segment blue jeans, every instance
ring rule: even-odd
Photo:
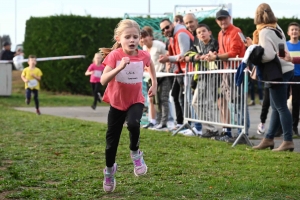
[[[276,132],[281,124],[283,131],[284,142],[285,141],[292,141],[292,117],[290,111],[288,110],[287,103],[286,93],[287,89],[287,84],[273,84],[269,89],[270,98],[270,102],[272,109],[269,128],[265,137],[269,139],[273,139]],[[283,81],[285,82],[289,81],[293,77],[294,71],[290,71],[283,74]]]

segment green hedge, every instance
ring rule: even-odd
[[[86,59],[59,60],[55,61],[39,62],[37,66],[42,70],[44,74],[42,84],[42,88],[50,91],[69,92],[77,94],[90,94],[91,91],[89,81],[89,77],[84,76],[85,71],[92,61],[94,54],[98,51],[99,47],[111,47],[113,44],[112,39],[114,29],[121,18],[96,18],[88,16],[60,15],[40,18],[32,17],[26,22],[26,29],[24,47],[25,55],[34,54],[40,57],[67,56],[68,55],[86,55]],[[255,28],[252,18],[233,18],[234,25],[242,29],[244,35],[252,38],[252,34]],[[215,38],[216,38],[220,29],[214,18],[207,18],[201,22],[209,25]],[[293,21],[300,23],[299,19],[295,18],[282,18],[277,21],[286,34],[288,24]],[[100,88],[103,92],[104,87]]]
[[[92,62],[93,57],[100,47],[111,47],[113,44],[112,39],[115,26],[122,19],[118,18],[93,18],[89,16],[61,15],[59,16],[41,17],[31,17],[26,23],[26,29],[24,47],[25,58],[31,53],[40,57],[66,56],[73,55],[86,55],[86,59],[55,60],[57,61],[38,62],[37,66],[42,70],[44,75],[42,78],[42,87],[47,90],[62,92],[70,92],[74,94],[90,94],[91,92],[89,81],[89,77],[85,76],[84,74],[88,67]]]

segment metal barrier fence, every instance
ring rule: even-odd
[[[211,62],[203,61],[197,64],[194,64],[193,69],[198,69],[194,71],[188,71],[188,65],[191,63],[187,63],[186,71],[184,75],[184,124],[172,134],[176,135],[182,128],[187,127],[196,135],[189,123],[192,122],[198,122],[206,125],[208,129],[214,129],[219,126],[238,129],[239,135],[232,146],[235,146],[242,137],[243,137],[251,147],[252,145],[247,136],[250,123],[249,120],[249,113],[247,105],[248,87],[248,70],[244,71],[244,82],[239,86],[236,85],[235,74],[236,76],[237,69],[242,59],[237,58],[235,59],[230,59],[227,61],[215,61]],[[196,88],[192,88],[192,80],[197,82]]]

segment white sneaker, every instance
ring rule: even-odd
[[[153,126],[155,127],[151,130],[164,131],[168,131],[169,130],[167,126],[168,125],[157,124],[159,125]]]
[[[202,131],[203,130],[199,131],[194,127],[193,128],[192,127],[193,131],[189,129],[188,128],[185,134],[184,132],[184,136],[198,136],[202,135]],[[196,135],[192,132],[194,131],[196,134]]]
[[[257,134],[262,135],[265,133],[265,127],[263,123],[259,123],[257,129]]]
[[[188,129],[183,129],[177,133],[179,134],[183,134],[183,135],[189,131],[191,130]]]

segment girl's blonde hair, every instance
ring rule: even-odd
[[[277,19],[274,14],[269,4],[263,3],[257,7],[255,15],[254,22],[255,25],[262,24],[268,24],[277,23]]]
[[[95,54],[93,60],[93,64],[95,61],[96,56],[100,56],[101,58],[101,63],[103,61],[103,57],[101,53],[100,52],[96,53]]]
[[[101,53],[103,58],[104,58],[112,51],[116,49],[121,47],[121,44],[120,44],[116,41],[121,35],[125,29],[130,28],[136,28],[140,36],[140,27],[136,21],[128,19],[124,19],[119,22],[114,30],[114,34],[113,41],[115,41],[115,44],[111,47],[113,48],[99,48],[100,52]]]

